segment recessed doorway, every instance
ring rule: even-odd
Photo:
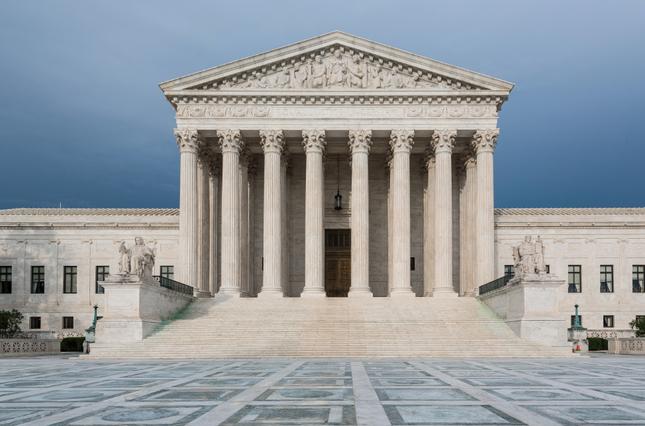
[[[350,288],[351,280],[351,233],[349,229],[325,229],[325,289],[327,297],[347,297]]]

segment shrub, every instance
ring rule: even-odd
[[[12,337],[21,332],[20,325],[24,317],[19,311],[14,309],[10,311],[0,310],[0,335],[7,337]]]
[[[608,349],[608,343],[607,339],[590,337],[590,338],[586,339],[588,340],[588,345],[589,351],[609,350]]]
[[[636,337],[645,337],[645,318],[641,317],[630,322],[630,327],[635,330],[635,333]]]
[[[85,338],[83,337],[67,337],[62,339],[60,348],[61,352],[83,352],[83,345]]]

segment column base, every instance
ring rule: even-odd
[[[326,292],[321,288],[316,288],[312,289],[304,288],[300,296],[300,297],[305,298],[321,298],[326,297]]]
[[[212,296],[213,295],[209,291],[195,290],[194,293],[194,297],[201,298],[211,298]]]
[[[285,297],[281,289],[274,289],[266,290],[262,289],[257,295],[257,299],[273,299]]]
[[[390,297],[401,298],[412,298],[416,297],[416,295],[412,290],[411,288],[395,288],[390,291]]]
[[[350,289],[348,293],[348,298],[370,298],[374,296],[369,288],[352,289],[350,286]]]
[[[241,297],[241,290],[236,288],[223,288],[222,286],[217,294],[218,295],[224,296]]]
[[[438,298],[457,298],[458,296],[457,292],[451,289],[444,289],[440,288],[434,290],[432,296]]]

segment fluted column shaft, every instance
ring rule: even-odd
[[[219,266],[219,240],[218,236],[220,211],[219,206],[219,189],[221,169],[221,158],[216,159],[214,155],[209,164],[209,200],[210,204],[209,211],[210,215],[209,226],[210,239],[209,240],[210,247],[209,268],[209,291],[214,295],[218,290]]]
[[[475,225],[476,205],[476,162],[474,156],[470,155],[465,163],[465,234],[462,240],[465,247],[464,256],[462,266],[465,267],[465,289],[464,296],[475,296],[475,284],[476,242]]]
[[[218,130],[218,135],[222,151],[222,171],[221,250],[221,282],[220,293],[236,295],[240,295],[241,284],[240,277],[240,230],[239,173],[239,155],[244,146],[239,130]]]
[[[199,297],[210,297],[209,284],[210,250],[210,192],[208,165],[208,155],[210,155],[207,147],[202,146],[198,161],[198,237],[199,241],[198,248],[198,292],[195,294]]]
[[[393,260],[394,256],[393,247],[393,220],[392,222],[394,208],[393,203],[393,197],[394,175],[392,168],[393,166],[391,150],[388,149],[386,156],[386,162],[388,182],[388,189],[387,200],[388,204],[387,209],[388,243],[388,256],[387,260],[388,262],[387,266],[388,274],[388,289],[387,294],[390,294],[393,284]]]
[[[247,296],[249,293],[249,272],[248,268],[249,264],[249,210],[248,197],[249,193],[248,184],[248,160],[249,154],[247,151],[243,151],[240,158],[239,173],[239,186],[240,208],[240,272],[241,292]]]
[[[324,283],[324,267],[325,263],[324,240],[324,198],[323,156],[326,143],[324,130],[315,129],[302,131],[304,149],[306,154],[305,223],[305,281],[302,296],[314,295],[325,296]]]
[[[393,166],[391,171],[394,175],[393,180],[393,209],[392,213],[393,229],[393,283],[391,291],[392,296],[404,295],[415,296],[411,288],[410,271],[410,154],[414,140],[414,130],[402,129],[400,130],[392,130],[390,140],[393,158]]]
[[[433,296],[441,296],[445,295],[456,296],[453,286],[452,231],[453,227],[452,206],[452,151],[454,146],[456,131],[452,130],[440,130],[434,132],[432,136],[432,142],[435,152],[435,203],[434,207],[435,219],[435,230],[434,234],[435,242],[434,256],[435,260],[435,277]]]
[[[428,149],[426,153],[425,163],[427,172],[426,195],[424,209],[424,296],[431,296],[433,291],[434,275],[434,234],[435,230],[434,219],[435,187],[435,165],[434,150]]]
[[[349,144],[351,155],[352,178],[351,185],[351,284],[349,293],[350,297],[362,295],[371,296],[371,291],[369,285],[369,166],[368,157],[371,144],[371,130],[360,129],[349,131]]]
[[[196,288],[198,281],[198,211],[197,186],[198,174],[197,170],[198,132],[194,129],[175,129],[175,136],[180,152],[180,193],[179,254],[180,262],[178,274],[180,281]]]
[[[284,139],[282,131],[276,130],[262,130],[260,133],[261,143],[264,153],[264,180],[263,245],[264,261],[263,284],[260,296],[282,296],[282,231],[282,219],[281,212],[282,204],[281,173],[281,157],[284,147]]]
[[[493,179],[493,155],[499,132],[499,129],[478,130],[474,135],[472,144],[476,154],[476,172],[477,176],[476,183],[476,225],[476,276],[474,285],[478,287],[495,279],[494,272],[494,204]]]

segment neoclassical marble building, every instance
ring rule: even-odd
[[[180,209],[16,209],[0,211],[0,279],[7,276],[10,283],[0,297],[0,308],[16,307],[47,329],[59,329],[61,316],[78,318],[73,329],[87,327],[93,303],[103,303],[98,278],[114,267],[116,249],[121,242],[141,235],[157,254],[156,272],[194,287],[199,297],[211,297],[219,293],[247,297],[475,297],[478,287],[513,271],[512,247],[528,235],[541,235],[550,271],[569,283],[562,288],[560,313],[568,321],[575,303],[581,304],[584,324],[593,329],[626,329],[635,315],[645,315],[645,250],[645,209],[493,209],[493,178],[499,114],[513,87],[511,83],[339,32],[334,32],[160,84],[164,95],[176,112],[175,136],[180,158]]]

